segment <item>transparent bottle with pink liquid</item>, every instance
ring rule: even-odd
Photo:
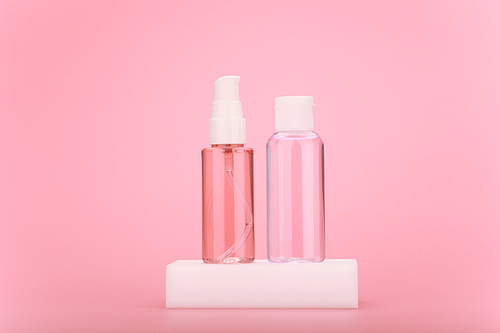
[[[276,132],[267,142],[267,179],[268,201],[268,260],[276,263],[299,262],[322,262],[325,258],[325,225],[324,202],[324,170],[323,143],[318,134],[314,132],[313,103],[313,98],[309,96],[290,96],[276,98]]]
[[[254,234],[253,179],[253,149],[243,146],[246,140],[245,123],[239,98],[239,76],[225,76],[215,81],[215,96],[212,108],[212,116],[209,122],[209,139],[211,146],[202,150],[202,199],[203,203],[202,226],[202,258],[205,263],[221,264],[244,263],[253,262],[255,257]]]

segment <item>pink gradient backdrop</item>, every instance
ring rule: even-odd
[[[495,1],[360,2],[356,1],[216,1],[4,1],[0,3],[0,332],[229,332],[264,331],[287,332],[317,331],[412,332],[500,332],[500,4]],[[317,128],[325,142],[326,186],[327,258],[358,258],[360,306],[359,310],[164,310],[164,265],[178,259],[195,259],[201,256],[201,188],[200,149],[207,145],[213,80],[226,74],[241,75],[241,96],[248,128],[248,145],[255,149],[256,256],[264,259],[266,249],[265,142],[274,129],[273,102],[277,95],[309,94],[315,96]]]

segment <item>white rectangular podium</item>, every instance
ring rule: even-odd
[[[319,263],[273,263],[263,260],[257,260],[253,263],[247,264],[206,264],[199,260],[180,260],[166,266],[166,308],[358,308],[358,288],[357,263],[355,259],[332,259]]]

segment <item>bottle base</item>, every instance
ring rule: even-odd
[[[243,258],[233,257],[229,257],[223,260],[219,260],[216,258],[203,258],[203,262],[209,264],[241,264],[252,263],[254,260],[254,258]]]
[[[268,260],[271,262],[278,263],[319,263],[325,260],[325,258],[310,258],[290,257],[282,257],[270,258],[269,256]]]

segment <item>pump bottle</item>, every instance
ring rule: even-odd
[[[297,262],[322,262],[325,258],[324,181],[323,150],[323,143],[320,137],[314,130],[313,105],[313,98],[309,96],[290,96],[275,98],[276,133],[269,138],[267,145],[268,208],[268,261],[280,263]]]
[[[246,142],[246,127],[239,98],[239,76],[224,76],[215,81],[214,100],[212,107],[212,115],[209,121],[209,142],[211,146],[202,150],[202,199],[203,203],[202,232],[202,258],[205,263],[218,264],[245,263],[253,262],[255,256],[254,235],[253,172],[253,149],[243,146]]]

